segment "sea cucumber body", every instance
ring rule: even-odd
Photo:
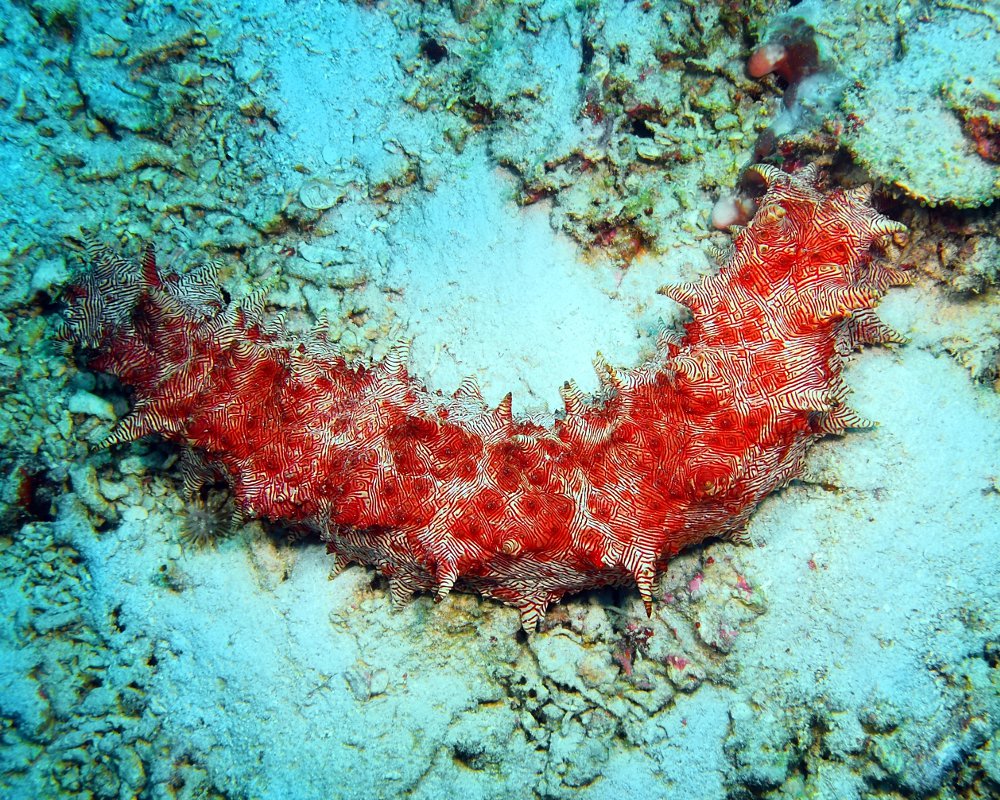
[[[551,427],[512,418],[509,398],[489,409],[470,381],[448,399],[431,393],[410,376],[399,350],[371,367],[348,364],[319,328],[303,341],[290,339],[279,324],[263,322],[260,295],[227,305],[209,267],[179,276],[161,276],[149,249],[138,264],[95,246],[87,250],[91,266],[69,287],[66,336],[91,352],[90,366],[113,374],[134,391],[134,407],[109,436],[113,444],[155,432],[188,447],[228,480],[243,513],[306,524],[320,532],[339,561],[371,564],[388,577],[393,599],[402,602],[418,590],[444,597],[456,584],[520,608],[524,627],[533,628],[550,603],[589,587],[635,583],[648,606],[657,572],[680,550],[713,536],[738,536],[759,500],[797,474],[807,445],[820,436],[862,423],[844,403],[841,356],[862,343],[898,340],[871,310],[889,285],[906,282],[904,273],[871,259],[872,242],[903,228],[872,209],[867,190],[821,192],[811,168],[792,175],[761,166],[768,190],[752,223],[737,234],[720,272],[696,283],[662,290],[693,313],[682,337],[662,336],[654,359],[631,370],[603,368],[600,396],[588,399],[572,384],[563,385],[565,412]]]

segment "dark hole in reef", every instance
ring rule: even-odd
[[[435,38],[427,37],[421,41],[420,48],[421,53],[431,64],[438,64],[449,55],[448,50],[439,42]]]
[[[471,96],[464,104],[467,110],[467,119],[474,125],[487,125],[493,122],[496,116],[496,109],[488,103],[478,101],[475,96]]]
[[[50,522],[54,520],[54,505],[56,496],[60,493],[60,489],[53,484],[46,470],[32,470],[21,466],[18,472],[19,480],[16,496],[16,503],[19,508],[19,516],[22,521],[31,521]]]
[[[32,4],[31,14],[38,24],[54,36],[68,43],[72,43],[75,39],[77,24],[75,17],[75,3],[73,11],[62,11],[55,8],[43,10],[34,8],[36,4]]]
[[[632,135],[642,138],[649,139],[654,138],[654,132],[645,119],[636,117],[632,119],[630,126],[630,131]]]
[[[478,752],[467,746],[458,743],[452,750],[454,759],[463,766],[471,770],[481,771],[483,767],[480,763],[482,753]]]
[[[108,136],[114,141],[121,141],[123,137],[119,130],[119,126],[111,119],[94,113],[94,118],[103,126]]]
[[[589,37],[583,36],[581,43],[581,63],[580,72],[584,72],[592,62],[595,55],[595,50],[592,42]]]
[[[818,47],[816,43],[815,30],[802,18],[794,18],[788,26],[774,41],[784,48],[784,55],[774,68],[778,86],[783,89],[790,89],[794,91],[794,87],[804,78],[817,72],[820,68]],[[790,106],[794,99],[790,102],[786,93],[786,106]]]
[[[55,299],[47,290],[38,290],[33,298],[33,302],[39,306],[42,313],[49,314],[61,308],[62,304]]]
[[[753,163],[759,162],[775,153],[778,141],[774,128],[768,127],[762,131],[755,142],[753,150]]]

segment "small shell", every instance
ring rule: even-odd
[[[319,177],[314,177],[306,180],[302,185],[299,191],[299,199],[304,207],[315,210],[325,210],[337,204],[344,195],[343,190],[332,181],[328,179]]]

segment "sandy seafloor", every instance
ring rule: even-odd
[[[1000,796],[1000,399],[997,394],[997,165],[977,156],[954,113],[973,88],[1000,95],[998,6],[990,3],[804,3],[794,8],[819,30],[825,71],[796,108],[782,111],[781,87],[745,76],[746,55],[779,27],[788,4],[649,2],[406,3],[260,2],[92,3],[85,0],[9,0],[0,5],[0,253],[3,509],[0,536],[0,798],[303,798],[983,798]],[[210,546],[192,546],[172,448],[153,440],[102,451],[94,445],[128,406],[121,388],[80,368],[56,337],[59,297],[80,227],[133,253],[150,237],[169,266],[218,257],[234,295],[269,284],[272,307],[303,328],[324,311],[348,352],[378,358],[394,341],[412,337],[411,371],[444,392],[474,374],[493,404],[512,389],[517,413],[551,414],[568,377],[593,391],[592,357],[633,365],[649,352],[659,324],[676,324],[680,311],[655,288],[713,270],[708,246],[728,241],[708,223],[714,201],[733,188],[760,131],[774,123],[844,182],[875,181],[889,212],[910,224],[915,285],[891,291],[880,311],[910,342],[853,355],[847,374],[852,405],[878,426],[825,440],[812,450],[805,476],[766,501],[751,521],[752,547],[713,542],[674,561],[650,621],[632,592],[594,592],[554,607],[540,633],[526,639],[513,610],[463,594],[391,611],[385,585],[358,566],[331,580],[323,545],[251,522]]]

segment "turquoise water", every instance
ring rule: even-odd
[[[691,4],[670,2],[410,3],[268,2],[98,3],[45,0],[0,4],[0,168],[5,223],[0,227],[0,367],[3,371],[0,512],[0,797],[191,798],[983,798],[1000,796],[998,633],[999,433],[996,160],[1000,32],[996,4],[897,3]],[[816,444],[801,478],[765,501],[750,522],[751,545],[712,541],[671,561],[649,620],[634,590],[588,592],[552,607],[538,634],[524,635],[516,611],[466,593],[392,609],[385,581],[358,565],[333,578],[324,546],[293,529],[236,519],[223,486],[187,502],[178,449],[154,437],[105,449],[99,443],[130,405],[125,389],[86,368],[58,335],[63,288],[78,264],[82,230],[134,257],[150,239],[167,269],[218,259],[224,288],[235,298],[261,286],[294,333],[325,314],[341,349],[360,360],[380,358],[398,340],[411,338],[410,367],[432,389],[449,393],[472,374],[492,405],[512,390],[515,413],[551,420],[567,378],[594,392],[593,355],[628,366],[650,354],[660,327],[680,324],[683,312],[656,289],[708,273],[730,234],[712,226],[719,199],[751,200],[742,170],[760,158],[819,163],[831,184],[874,183],[878,208],[911,228],[890,254],[915,267],[915,285],[891,290],[879,312],[909,342],[852,354],[846,376],[853,406],[877,425]],[[750,77],[746,61],[762,43],[806,44],[805,67],[780,75]]]

